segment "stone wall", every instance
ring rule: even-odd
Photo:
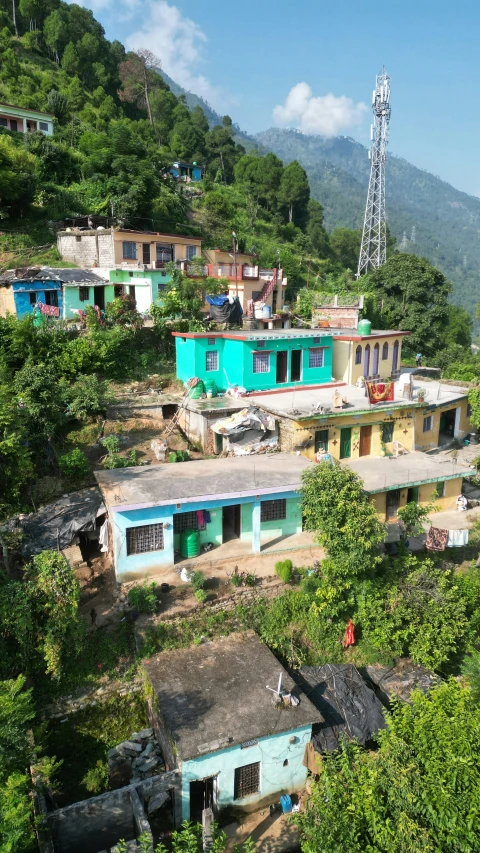
[[[114,248],[112,231],[85,231],[78,234],[74,232],[59,232],[57,236],[57,246],[62,258],[75,262],[78,266],[87,268],[96,266],[109,268],[114,266]]]

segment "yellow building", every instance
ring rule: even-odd
[[[464,388],[416,379],[414,386],[414,396],[418,397],[419,392],[425,391],[424,407],[416,409],[415,416],[415,449],[426,451],[445,444],[455,438],[461,441],[472,429],[470,422],[470,409],[467,395],[468,391]]]
[[[380,379],[397,378],[400,372],[402,342],[404,337],[410,334],[409,332],[393,331],[373,331],[368,335],[362,335],[352,328],[351,332],[343,328],[341,335],[334,338],[333,349],[333,374],[335,379],[353,385],[362,377],[370,379]]]
[[[161,268],[170,262],[189,261],[201,254],[201,239],[197,237],[157,232],[140,232],[127,229],[101,228],[87,230],[71,229],[57,232],[57,246],[62,258],[72,261],[82,267],[97,267],[109,269],[116,266],[156,268]]]
[[[284,306],[285,292],[288,282],[281,269],[264,269],[255,264],[255,255],[244,253],[232,253],[215,249],[205,250],[206,270],[207,274],[214,278],[227,278],[229,285],[229,295],[238,296],[246,315],[249,300],[263,303],[271,309],[271,313],[274,317]]]

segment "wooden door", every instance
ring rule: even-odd
[[[143,243],[142,246],[142,260],[143,264],[150,264],[150,244],[148,243]]]
[[[386,498],[386,517],[387,521],[396,521],[399,506],[400,494],[400,490],[398,489],[387,491]]]
[[[287,383],[287,375],[288,355],[287,351],[278,351],[276,359],[276,383]]]
[[[360,431],[360,448],[359,453],[360,457],[365,456],[371,455],[371,449],[372,427],[370,424],[365,426],[361,426]]]
[[[340,443],[340,459],[350,458],[351,454],[351,428],[341,428]]]

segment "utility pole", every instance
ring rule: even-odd
[[[237,253],[237,236],[235,231],[232,231],[233,247],[234,264],[235,272],[235,286],[236,296],[238,299],[238,280],[237,261],[236,257]]]
[[[385,199],[385,172],[386,154],[389,132],[389,124],[391,112],[390,105],[390,77],[383,66],[380,73],[376,78],[376,87],[373,92],[372,107],[374,118],[374,122],[371,127],[371,147],[369,153],[371,168],[358,268],[357,278],[374,268],[378,268],[386,262],[386,222]]]

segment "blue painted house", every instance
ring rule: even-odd
[[[0,316],[5,316],[9,313],[13,314],[20,318],[33,313],[35,306],[39,306],[42,313],[55,317],[61,317],[63,308],[62,287],[62,280],[57,276],[58,271],[45,268],[22,268],[24,269],[7,270],[0,278]]]
[[[143,664],[153,690],[150,712],[156,735],[160,743],[167,770],[179,769],[181,776],[181,819],[201,823],[204,810],[211,809],[215,818],[223,811],[230,813],[254,811],[278,800],[282,794],[296,793],[304,788],[307,776],[304,755],[312,735],[312,725],[324,722],[322,715],[296,685],[272,653],[252,631],[220,638],[206,644],[162,652]],[[280,695],[275,694],[281,673],[282,678]]]
[[[189,163],[182,161],[175,161],[169,173],[178,180],[188,182],[192,181],[196,182],[201,180],[203,176],[203,168],[196,163],[197,162]]]
[[[302,472],[313,464],[302,456],[275,453],[252,457],[231,457],[96,472],[96,478],[107,506],[112,535],[112,550],[117,580],[123,582],[142,578],[148,574],[167,574],[182,557],[180,550],[181,533],[185,530],[198,530],[200,545],[210,543],[216,549],[208,554],[218,559],[259,553],[263,546],[285,551],[285,543],[302,533],[302,520],[300,490]],[[295,539],[291,547],[302,547],[302,543]]]
[[[185,382],[194,376],[204,380],[213,379],[219,389],[225,389],[230,385],[239,385],[250,391],[324,384],[332,381],[332,336],[341,334],[339,330],[323,329],[266,329],[259,331],[246,330],[202,333],[187,333],[173,332],[176,342],[176,377]]]

